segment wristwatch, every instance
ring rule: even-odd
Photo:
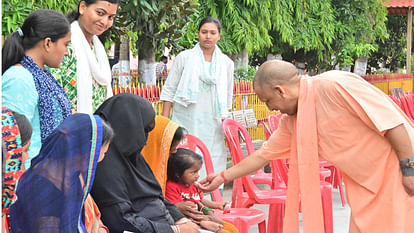
[[[401,160],[399,161],[403,176],[414,176],[414,156],[403,160]]]

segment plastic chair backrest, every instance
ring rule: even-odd
[[[278,175],[280,175],[279,176],[285,184],[287,187],[288,181],[288,168],[285,161],[282,159],[275,159],[277,160],[272,160],[270,164],[271,166],[272,171],[278,171],[274,173],[274,180],[278,181],[277,180],[275,176]]]
[[[270,164],[272,170],[273,180],[275,182],[281,182],[283,181],[287,186],[288,169],[283,159],[276,159],[278,160],[273,160]],[[269,115],[268,117],[269,127],[272,133],[276,131],[279,125],[280,120],[283,115],[284,114],[280,113],[276,115]],[[281,185],[277,183],[274,183],[275,187],[277,187]]]
[[[283,115],[281,112],[280,114],[274,115],[269,115],[268,117],[269,127],[272,133],[278,128],[279,123],[280,119]]]
[[[254,152],[254,147],[250,136],[246,128],[236,121],[231,119],[225,119],[222,124],[222,128],[229,148],[231,154],[234,155],[232,154],[237,155],[233,160],[235,164],[239,163],[243,158],[243,152],[241,146],[240,147],[241,143],[240,136],[244,140],[246,145],[247,153],[250,154]]]
[[[254,149],[252,141],[250,136],[247,130],[239,123],[231,119],[225,119],[222,124],[223,131],[228,145],[233,162],[235,164],[239,163],[244,158],[242,150],[241,145],[240,137],[243,137],[245,142],[248,154],[254,153]],[[242,183],[245,190],[246,190],[250,197],[255,197],[255,191],[258,189],[250,176],[243,176],[242,179]],[[239,191],[241,190],[238,186],[237,190]]]
[[[402,108],[401,108],[408,117],[409,118],[414,122],[414,115],[412,112],[411,114],[411,109],[409,105],[409,101],[407,97],[405,96],[400,96],[400,98],[399,98],[401,102],[402,106]]]
[[[389,96],[402,110],[402,105],[400,101],[397,97],[393,95],[389,95]]]
[[[186,143],[182,144],[181,144],[177,147],[188,149],[192,151],[197,152],[198,148],[201,152],[203,157],[207,175],[211,174],[215,172],[214,169],[211,158],[210,154],[207,147],[205,145],[200,139],[195,136],[190,134],[186,134]],[[222,202],[223,198],[219,190],[217,189],[211,192],[211,193],[213,201]]]
[[[270,138],[272,131],[271,131],[269,126],[267,122],[267,120],[262,120],[264,121],[260,121],[259,120],[258,125],[263,125],[263,127],[265,135],[266,140],[268,140]]]

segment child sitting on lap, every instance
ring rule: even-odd
[[[167,171],[168,179],[166,185],[166,193],[165,195],[166,199],[175,204],[180,202],[189,201],[194,203],[194,208],[198,209],[198,215],[197,219],[202,219],[200,220],[192,219],[204,229],[216,232],[218,232],[223,229],[223,222],[214,215],[214,211],[211,209],[219,209],[223,210],[226,204],[225,202],[214,202],[204,199],[203,198],[203,194],[195,184],[199,177],[198,173],[202,166],[203,161],[201,156],[191,150],[179,148],[176,153],[171,155],[168,161],[168,166]],[[192,216],[186,216],[190,218]]]

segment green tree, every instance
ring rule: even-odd
[[[226,53],[232,55],[238,54],[242,52],[246,54],[250,54],[254,51],[259,50],[272,45],[271,38],[268,33],[272,25],[271,19],[272,5],[277,1],[269,0],[225,0],[221,1],[211,0],[199,0],[200,5],[199,14],[193,17],[191,22],[186,29],[185,35],[181,43],[188,47],[193,46],[197,41],[198,24],[205,16],[212,16],[217,18],[222,22],[221,39],[218,43],[219,47]]]
[[[271,48],[255,52],[253,62],[259,62],[265,60],[265,56],[269,53],[280,53],[285,60],[305,61],[310,69],[315,69],[317,73],[322,70],[331,69],[338,64],[353,64],[354,60],[362,56],[367,56],[372,52],[378,49],[377,41],[384,40],[387,36],[385,24],[387,14],[386,9],[382,4],[382,0],[369,0],[365,1],[357,0],[280,0],[273,12],[273,29],[270,33],[273,43]]]
[[[52,9],[63,13],[67,13],[72,10],[77,8],[78,0],[44,0],[40,1],[34,0],[2,0],[2,35],[5,36],[13,32],[19,27],[21,26],[25,18],[33,11],[39,9]]]
[[[404,67],[406,60],[406,55],[405,51],[406,45],[407,18],[406,16],[405,16],[388,16],[388,20],[386,24],[389,35],[389,38],[385,41],[376,41],[381,49],[379,49],[371,54],[368,61],[368,67],[371,68],[379,69],[381,64],[383,64],[385,68],[389,68],[391,72],[396,72],[399,67]]]
[[[387,31],[385,23],[387,19],[387,11],[382,0],[368,0],[364,1],[354,0],[333,0],[333,5],[335,8],[337,22],[336,27],[336,38],[332,46],[333,49],[328,54],[328,56],[336,55],[336,61],[342,64],[353,64],[354,60],[362,56],[368,56],[379,48],[377,42],[382,41],[388,37]]]
[[[197,4],[196,0],[171,0],[167,1],[147,0],[121,0],[121,9],[118,14],[124,25],[129,25],[132,32],[136,32],[138,36],[135,44],[138,51],[139,58],[138,65],[140,80],[147,84],[155,83],[155,56],[163,53],[165,47],[171,48],[173,53],[183,48],[178,43],[179,38],[181,37],[182,29],[190,19],[189,16],[196,12]]]

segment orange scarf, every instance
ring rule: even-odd
[[[298,213],[300,199],[302,204],[302,209],[303,229],[305,233],[315,232],[316,233],[324,233],[324,226],[320,186],[318,148],[315,103],[315,90],[312,86],[312,81],[308,78],[302,78],[300,82],[300,92],[297,115],[295,119],[295,128],[292,136],[291,151],[287,199],[286,210],[284,222],[283,232],[288,233],[299,233],[299,220]],[[304,194],[299,197],[300,193]]]
[[[152,170],[154,174],[162,189],[164,196],[165,194],[166,183],[167,177],[167,167],[170,151],[170,149],[174,135],[179,126],[179,125],[167,118],[163,116],[155,116],[155,128],[149,133],[147,143],[141,152],[146,161]]]

